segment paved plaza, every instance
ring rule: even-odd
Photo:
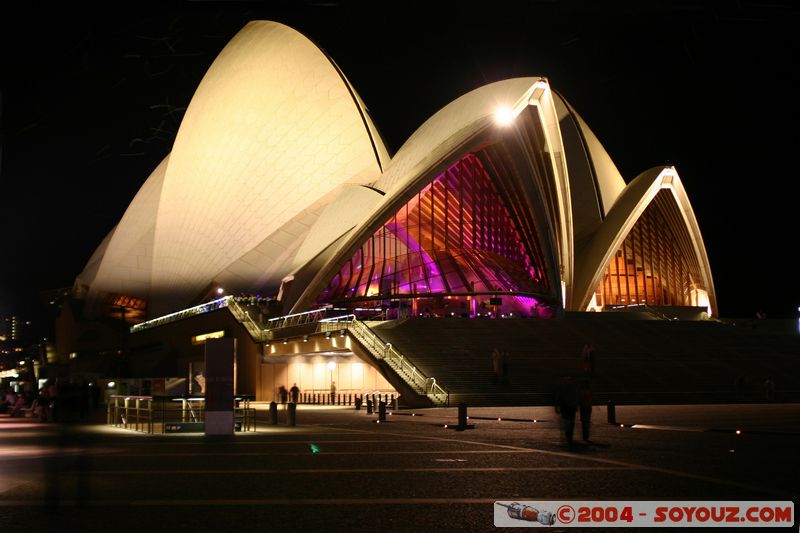
[[[497,500],[787,500],[800,501],[800,406],[794,404],[754,405],[616,406],[617,425],[608,425],[605,407],[594,408],[591,443],[566,446],[552,407],[483,408],[469,409],[471,429],[456,431],[456,408],[403,411],[387,416],[386,423],[376,423],[376,417],[350,408],[310,408],[299,406],[296,427],[283,426],[284,412],[279,413],[279,426],[266,425],[266,411],[260,411],[257,431],[216,439],[197,434],[148,435],[102,425],[102,411],[95,414],[99,422],[59,426],[18,419],[0,418],[0,532],[52,531],[493,531],[493,502]]]

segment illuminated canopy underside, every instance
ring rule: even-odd
[[[691,242],[671,192],[662,189],[646,209],[611,260],[596,291],[596,302],[599,306],[643,304],[654,306],[708,306],[708,291],[703,282],[699,263],[691,248]]]
[[[426,186],[398,211],[358,250],[320,295],[320,303],[335,302],[345,299],[384,299],[400,296],[439,295],[459,295],[499,292],[538,294],[547,291],[547,281],[541,264],[534,264],[509,213],[481,162],[475,156],[467,155]],[[528,243],[538,257],[538,242]]]

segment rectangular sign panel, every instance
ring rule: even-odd
[[[794,522],[794,506],[792,501],[567,501],[496,501],[494,505],[494,526],[499,527],[555,527],[559,528],[576,527],[642,527],[646,528],[669,527],[740,527],[744,528],[763,527],[792,527]]]

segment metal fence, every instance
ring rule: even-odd
[[[151,434],[160,434],[178,432],[203,432],[205,428],[205,398],[172,397],[168,396],[135,396],[113,395],[108,398],[107,411],[107,424],[111,426]],[[254,408],[249,407],[249,400],[235,400],[238,406],[233,408],[234,420],[234,429],[238,431],[256,431],[256,412]]]

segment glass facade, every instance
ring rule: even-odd
[[[367,240],[320,294],[318,304],[395,300],[400,308],[401,301],[413,300],[413,311],[418,314],[473,316],[482,312],[532,314],[538,303],[534,296],[545,292],[547,281],[541,261],[541,251],[537,242],[525,242],[497,187],[481,161],[470,153],[439,175],[406,203]],[[497,303],[502,292],[504,303]]]
[[[703,284],[698,261],[680,212],[670,191],[662,189],[643,213],[611,260],[596,290],[596,303],[600,306],[623,306],[638,305],[661,306],[708,306],[707,289]]]

